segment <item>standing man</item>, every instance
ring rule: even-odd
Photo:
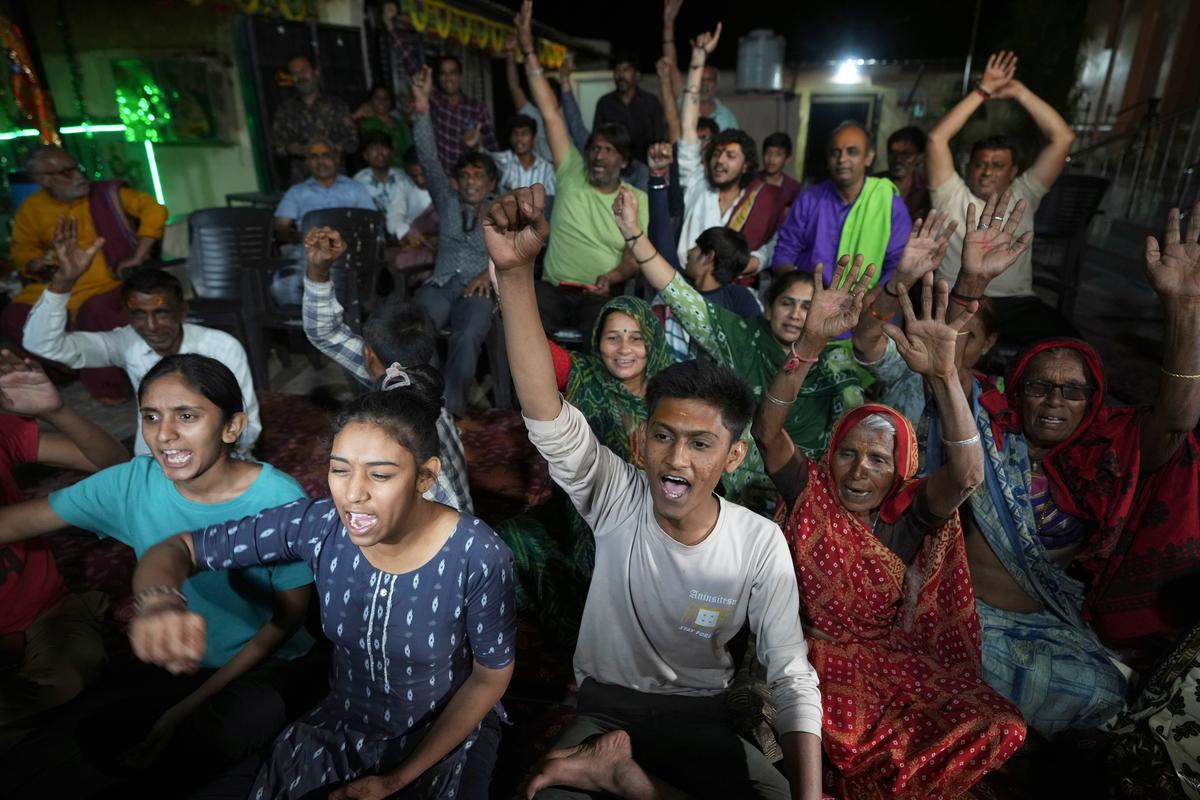
[[[678,243],[679,264],[687,263],[687,254],[702,233],[712,227],[723,226],[742,233],[751,249],[751,257],[745,269],[751,275],[772,262],[775,234],[781,223],[785,206],[781,189],[756,176],[759,168],[756,142],[747,133],[738,129],[722,130],[712,140],[708,148],[702,152],[695,125],[699,116],[698,87],[706,59],[717,45],[722,27],[719,22],[713,34],[703,33],[694,42],[681,122],[682,136],[678,149],[680,183],[684,190],[684,219]],[[663,159],[656,157],[654,166],[661,168]]]
[[[948,212],[951,219],[959,222],[938,275],[954,285],[959,270],[969,203],[982,210],[985,199],[1011,190],[1013,201],[1026,201],[1025,213],[1016,236],[1033,230],[1035,212],[1042,198],[1061,174],[1074,139],[1073,130],[1053,108],[1014,78],[1017,62],[1016,54],[1002,51],[991,56],[977,85],[928,134],[927,164],[933,207]],[[997,328],[1003,337],[1022,344],[1057,335],[1077,335],[1073,325],[1033,294],[1032,248],[1028,248],[1011,268],[987,286],[987,296],[994,299]],[[965,179],[956,173],[950,142],[977,109],[987,100],[1014,99],[1033,119],[1047,142],[1032,165],[1021,172],[1013,142],[1005,137],[988,137],[974,143]],[[987,228],[998,220],[981,220],[978,226]]]
[[[702,69],[701,80],[699,87],[700,115],[713,121],[719,131],[738,129],[738,121],[733,111],[716,96],[719,80],[719,72],[715,66],[707,65]],[[681,90],[685,83],[677,68],[677,57],[674,38],[674,28],[675,20],[683,4],[683,0],[664,0],[663,27],[663,55],[668,58],[675,72],[674,86]]]
[[[628,55],[619,55],[613,59],[612,73],[616,89],[602,96],[596,103],[593,128],[614,124],[622,125],[629,131],[634,159],[644,161],[649,147],[652,143],[662,140],[665,133],[665,121],[662,107],[658,98],[639,88],[640,74],[635,57]]]
[[[908,126],[893,132],[887,139],[888,169],[885,175],[895,183],[913,220],[924,219],[932,209],[925,161],[927,142],[926,134],[917,126]]]
[[[59,146],[43,146],[32,152],[25,167],[42,188],[23,203],[14,218],[10,261],[20,270],[25,286],[0,313],[0,329],[11,342],[20,343],[26,318],[58,267],[52,244],[57,224],[64,217],[75,222],[79,242],[85,247],[102,242],[88,269],[73,284],[65,305],[71,317],[71,328],[81,331],[106,331],[128,324],[120,293],[120,281],[126,272],[145,263],[155,242],[162,238],[169,211],[151,196],[125,186],[117,180],[88,182],[75,158]],[[80,382],[91,396],[103,402],[119,403],[131,394],[126,378],[119,369],[91,369],[80,372]]]
[[[622,182],[621,173],[632,157],[628,131],[621,125],[596,126],[582,155],[571,142],[562,113],[536,56],[531,28],[532,3],[526,2],[515,20],[521,49],[526,54],[525,69],[532,95],[542,115],[555,163],[557,192],[552,231],[543,266],[542,280],[537,282],[538,305],[545,329],[551,332],[573,327],[583,332],[586,343],[601,309],[616,286],[637,272],[637,264],[625,254],[625,243],[613,221],[611,208]],[[640,221],[644,228],[648,224],[647,197],[641,190],[633,189],[639,200]]]
[[[426,177],[428,189],[441,221],[434,273],[415,294],[415,302],[428,313],[438,331],[450,327],[450,337],[445,368],[445,406],[450,413],[461,418],[469,412],[467,394],[474,381],[479,355],[492,321],[494,305],[486,251],[480,224],[481,209],[492,199],[498,176],[496,167],[490,156],[469,150],[460,156],[454,172],[456,188],[439,162],[431,118],[432,75],[430,68],[425,68],[412,79],[413,112],[412,120],[416,150]]]
[[[446,175],[454,174],[459,160],[468,148],[465,142],[466,134],[473,129],[479,130],[483,147],[490,151],[499,149],[490,112],[484,102],[467,96],[462,92],[462,63],[456,56],[442,55],[437,59],[435,68],[436,88],[429,99],[429,115],[436,138],[439,160]]]
[[[296,56],[289,61],[288,70],[296,92],[281,103],[272,122],[272,146],[276,156],[287,158],[289,163],[290,186],[300,182],[309,174],[306,157],[308,144],[315,139],[322,139],[328,142],[341,154],[352,153],[358,148],[358,134],[348,106],[343,100],[325,95],[321,92],[319,73],[308,56]]]
[[[780,231],[774,255],[774,265],[777,270],[799,269],[812,272],[819,265],[823,265],[825,283],[831,282],[838,260],[844,255],[864,255],[864,264],[881,266],[878,279],[893,296],[897,290],[888,284],[903,251],[912,227],[908,212],[894,184],[889,180],[866,175],[876,155],[867,129],[858,121],[847,121],[837,126],[829,136],[827,164],[832,177],[801,193],[793,204]]]

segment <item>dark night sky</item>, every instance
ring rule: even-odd
[[[856,0],[852,3],[802,3],[783,0],[732,0],[726,3],[687,0],[676,26],[677,45],[684,45],[687,38],[722,21],[725,27],[715,61],[728,69],[736,64],[737,38],[755,28],[770,28],[787,38],[787,59],[790,63],[820,61],[847,57],[887,59],[920,59],[962,58],[967,50],[975,4],[970,0],[937,3],[930,0]],[[535,18],[568,34],[612,41],[616,50],[630,50],[646,61],[642,69],[651,69],[660,49],[661,0],[543,0],[535,3]],[[984,14],[994,15],[1008,4],[991,0]],[[506,5],[517,9],[520,0],[500,0]]]

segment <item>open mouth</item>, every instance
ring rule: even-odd
[[[661,478],[662,489],[665,496],[669,499],[674,500],[678,500],[682,498],[690,491],[691,485],[686,479],[672,475],[666,475]]]
[[[378,519],[376,515],[364,513],[352,512],[347,511],[344,516],[347,529],[350,534],[360,536],[366,535],[370,531],[377,525]]]
[[[192,451],[186,450],[170,449],[172,450],[161,450],[160,452],[165,466],[172,469],[177,469],[185,467],[191,462],[193,455]]]
[[[1039,426],[1047,428],[1055,428],[1060,427],[1066,424],[1066,419],[1062,417],[1045,415],[1038,415],[1037,420]]]
[[[869,490],[857,490],[843,484],[839,489],[845,499],[855,502],[862,502],[868,500],[873,493]]]

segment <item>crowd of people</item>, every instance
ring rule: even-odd
[[[503,701],[518,663],[518,617],[573,656],[575,713],[524,779],[522,797],[961,798],[1020,751],[1080,733],[1103,736],[1124,797],[1190,797],[1200,770],[1200,616],[1191,600],[1200,562],[1200,207],[1167,215],[1165,235],[1146,240],[1145,273],[1166,314],[1159,386],[1149,409],[1110,403],[1100,356],[1032,292],[1033,216],[1066,164],[1074,134],[1062,116],[1018,81],[1015,53],[993,54],[972,90],[928,131],[906,126],[887,137],[888,171],[874,175],[876,145],[865,121],[847,120],[828,134],[828,179],[805,187],[788,173],[793,141],[782,131],[756,143],[717,94],[720,23],[691,40],[684,70],[676,64],[675,22],[684,0],[664,0],[660,96],[641,89],[637,57],[619,54],[588,131],[566,70],[553,82],[536,55],[532,0],[524,0],[504,60],[514,113],[502,150],[487,105],[463,93],[463,63],[448,54],[429,59],[389,15],[410,85],[377,85],[357,111],[329,94],[307,56],[289,62],[294,91],[271,124],[272,146],[294,180],[275,212],[275,233],[293,264],[274,283],[276,301],[298,305],[306,338],[362,386],[332,418],[327,497],[309,498],[294,477],[252,457],[262,424],[242,342],[189,321],[184,286],[150,256],[168,214],[153,198],[113,182],[89,182],[66,149],[42,146],[27,165],[42,189],[16,212],[11,258],[27,284],[0,315],[10,350],[0,351],[0,641],[20,643],[0,686],[0,752],[55,741],[71,795],[287,798],[487,797],[508,717]],[[505,520],[476,517],[458,422],[478,407],[477,362],[494,329],[528,434],[555,484],[549,501]],[[128,635],[139,666],[108,674],[107,595],[69,592],[45,536],[69,526],[121,541],[137,554]],[[299,227],[307,212],[334,207],[380,211],[391,240],[388,265],[420,288],[383,298],[357,334],[340,306],[332,274],[348,243],[335,227]],[[974,143],[962,176],[949,143],[983,102],[1011,99],[1032,117],[1047,144],[1024,166],[1014,140],[994,135]],[[64,403],[48,372],[70,371],[101,402],[121,402],[132,387],[139,415],[133,453]],[[32,462],[88,474],[43,498],[25,499],[12,470]],[[982,371],[998,340],[1023,348],[1004,377]],[[352,178],[342,174],[343,157],[359,149],[363,166]]]

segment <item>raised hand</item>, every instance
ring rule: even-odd
[[[1192,208],[1186,232],[1181,238],[1181,217],[1179,208],[1172,209],[1168,214],[1167,225],[1162,247],[1155,237],[1147,237],[1145,245],[1145,266],[1150,283],[1164,301],[1177,300],[1188,302],[1200,302],[1200,200]]]
[[[478,149],[482,139],[480,128],[477,125],[466,130],[463,135],[463,141],[467,148],[473,150]]]
[[[647,156],[647,165],[651,174],[658,175],[664,175],[668,171],[673,159],[672,144],[665,142],[660,142],[649,145]]]
[[[612,206],[616,224],[623,237],[627,239],[642,232],[638,219],[639,207],[637,197],[628,186],[622,183]]]
[[[999,276],[1012,266],[1031,244],[1033,237],[1033,230],[1027,231],[1018,238],[1016,233],[1026,209],[1025,200],[1018,201],[1011,213],[1007,212],[1012,192],[1007,191],[1002,195],[989,197],[985,203],[981,217],[976,225],[974,204],[968,204],[961,268],[969,275],[991,280]]]
[[[837,268],[828,287],[823,286],[823,265],[819,264],[814,268],[814,290],[810,308],[805,322],[804,333],[823,340],[833,339],[855,326],[863,309],[866,287],[870,285],[876,272],[876,266],[872,263],[863,270],[863,255],[859,254],[854,257],[852,268],[849,254],[839,259]],[[843,277],[848,269],[852,269],[850,275],[843,285]]]
[[[912,371],[930,379],[937,377],[952,379],[957,375],[956,347],[959,334],[978,308],[978,301],[971,301],[965,312],[948,324],[946,318],[950,290],[946,281],[937,281],[935,294],[933,274],[928,272],[922,280],[922,316],[917,318],[907,293],[908,287],[902,284],[898,287],[900,292],[899,300],[905,321],[903,330],[889,322],[883,325],[884,332],[896,343],[898,352]]]
[[[411,92],[414,108],[419,113],[424,113],[428,111],[430,98],[433,86],[432,69],[428,66],[424,66],[411,76],[410,82]]]
[[[668,29],[673,28],[677,16],[683,5],[683,0],[664,0],[663,15],[663,21],[664,29]]]
[[[520,11],[514,18],[514,26],[516,27],[518,42],[522,51],[526,56],[536,53],[532,31],[532,23],[533,5],[532,0],[523,0]]]
[[[669,57],[663,56],[658,59],[655,65],[656,73],[660,80],[664,85],[669,85],[673,79],[674,65]]]
[[[1016,54],[1010,51],[1001,50],[997,53],[990,55],[979,81],[980,87],[990,94],[994,96],[1003,89],[1014,77],[1018,61]]]
[[[0,350],[0,409],[8,413],[30,416],[42,416],[55,413],[63,408],[63,401],[56,387],[37,362],[30,359],[23,359],[9,350]]]
[[[894,274],[894,280],[910,285],[915,285],[926,274],[935,271],[940,265],[945,256],[949,241],[957,225],[956,221],[947,221],[949,216],[947,212],[933,209],[923,221],[918,220],[913,227]]]
[[[78,240],[78,223],[74,218],[62,216],[57,221],[52,239],[52,246],[56,255],[58,265],[53,277],[54,288],[69,290],[80,277],[89,269],[97,254],[105,243],[104,237],[99,237],[86,249],[81,247]]]
[[[535,184],[531,187],[520,188],[497,199],[487,210],[483,218],[483,234],[486,247],[498,274],[522,268],[532,268],[535,259],[548,238],[549,226],[544,214],[545,204],[545,188],[540,184]]]
[[[560,85],[563,91],[571,91],[571,87],[570,83],[573,69],[573,57],[568,53],[563,59],[558,71],[558,77]]]
[[[720,37],[722,29],[722,23],[718,22],[715,29],[711,33],[705,32],[700,34],[692,40],[693,51],[703,51],[705,58],[712,53],[717,47]]]
[[[310,228],[304,239],[304,244],[307,262],[309,279],[319,282],[328,281],[332,264],[346,252],[347,245],[338,231],[328,227]]]

